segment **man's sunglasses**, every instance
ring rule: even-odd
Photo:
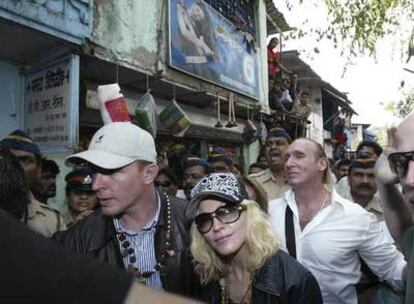
[[[156,181],[154,182],[155,186],[160,187],[169,187],[173,184],[172,183],[171,181],[164,181],[162,182]]]
[[[410,161],[414,161],[414,151],[409,151],[411,152],[401,152],[391,153],[388,157],[389,162],[391,170],[400,177],[405,177],[407,173],[408,167]]]
[[[221,223],[228,224],[236,222],[240,217],[242,212],[246,210],[246,207],[241,205],[225,205],[218,208],[213,212],[209,213],[201,213],[195,217],[195,222],[198,230],[201,234],[205,234],[209,232],[213,225],[213,218],[217,218]]]

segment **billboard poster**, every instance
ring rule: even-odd
[[[260,99],[259,82],[259,52],[247,43],[244,34],[223,16],[203,1],[199,0],[170,0],[169,4],[170,36],[170,65],[174,68],[190,74],[197,77],[251,97],[255,99]]]

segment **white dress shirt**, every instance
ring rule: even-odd
[[[403,289],[402,273],[406,263],[402,254],[385,237],[380,225],[375,216],[369,213],[360,206],[341,197],[333,190],[332,197],[332,203],[323,209],[301,230],[299,222],[298,213],[294,192],[288,189],[283,198],[273,200],[269,204],[269,210],[272,226],[280,242],[282,249],[286,250],[285,229],[285,212],[287,204],[292,208],[296,244],[297,260],[310,270],[317,280],[320,286],[325,304],[357,304],[357,299],[355,287],[361,276],[359,256],[364,260],[373,272],[397,289]]]
[[[384,219],[384,216],[382,206],[381,198],[378,192],[378,190],[367,204],[364,209],[369,212],[373,214],[377,219],[379,222],[384,234],[385,234],[387,240],[392,243],[396,243],[395,242],[391,235]],[[350,192],[350,187],[348,187],[348,191],[342,194],[338,191],[338,187],[337,190],[337,194],[338,194],[347,200],[348,200],[354,203],[352,196]]]

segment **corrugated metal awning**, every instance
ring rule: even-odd
[[[332,97],[333,97],[332,99],[334,102],[335,103],[342,108],[347,110],[357,115],[356,111],[351,107],[350,102],[348,99],[343,97],[338,94],[327,88],[323,88],[323,91],[330,95]]]
[[[265,0],[266,6],[267,36],[272,35],[291,30],[292,29],[287,22],[283,15],[275,6],[272,0]]]

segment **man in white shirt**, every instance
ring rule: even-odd
[[[286,171],[288,183],[292,188],[286,192],[283,198],[277,199],[269,203],[269,211],[273,227],[280,240],[282,248],[288,249],[289,253],[310,270],[317,279],[323,295],[324,303],[331,304],[357,304],[355,286],[361,277],[360,262],[360,256],[375,274],[381,279],[387,280],[395,289],[403,289],[403,281],[402,274],[406,263],[401,253],[385,238],[380,225],[376,218],[361,207],[337,195],[331,184],[327,157],[322,147],[317,143],[309,139],[301,138],[292,143],[289,147],[287,153]]]
[[[388,241],[394,244],[394,241],[389,232],[386,226],[382,206],[381,199],[377,191],[377,186],[375,180],[374,168],[377,158],[366,152],[360,152],[358,156],[351,161],[347,178],[349,185],[349,190],[341,196],[350,201],[358,204],[376,217],[379,222]],[[363,275],[357,287],[358,299],[359,304],[368,303],[378,303],[371,300],[375,297],[382,299],[382,303],[403,303],[400,294],[396,293],[384,282],[379,282],[377,278],[370,271],[364,264],[362,268]]]

